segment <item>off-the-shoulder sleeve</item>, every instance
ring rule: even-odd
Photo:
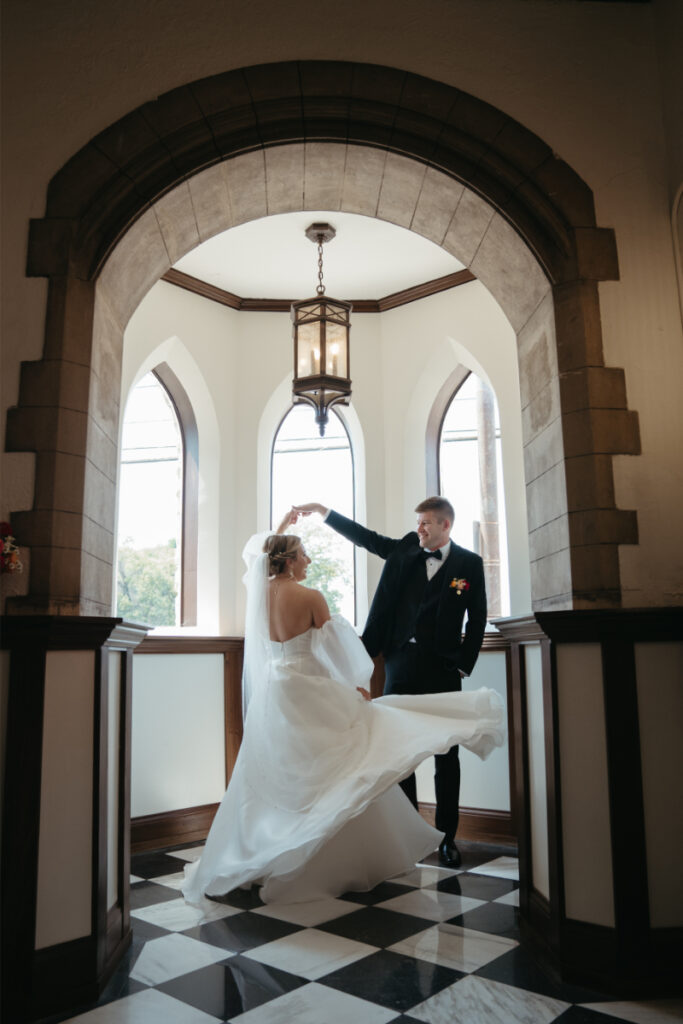
[[[343,616],[336,614],[319,629],[313,630],[312,637],[312,654],[326,669],[329,674],[335,681],[355,688],[359,686],[368,688],[374,666],[372,661],[352,626]]]

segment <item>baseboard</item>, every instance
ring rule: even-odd
[[[131,820],[131,853],[136,854],[144,851],[202,841],[206,838],[219,804],[215,803],[138,817]]]
[[[205,840],[219,804],[210,804],[133,818],[131,822],[131,850],[134,854],[149,850]],[[516,847],[517,841],[512,824],[511,814],[505,811],[465,808],[460,808],[460,822],[457,837],[463,840]],[[420,803],[420,812],[429,824],[434,825],[435,805],[430,803]]]
[[[511,813],[507,811],[480,809],[460,807],[460,811],[457,838],[462,840],[476,842],[516,847],[517,839],[513,825]],[[434,803],[420,802],[419,806],[421,815],[430,825],[435,826],[435,807]]]

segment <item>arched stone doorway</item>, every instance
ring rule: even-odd
[[[106,821],[107,751],[115,750],[126,725],[97,703],[108,689],[129,690],[130,635],[113,635],[114,659],[102,652],[116,620],[108,619],[113,545],[112,525],[121,348],[126,321],[146,291],[180,256],[206,237],[247,219],[298,209],[341,209],[381,217],[425,235],[459,257],[498,300],[518,335],[534,604],[539,613],[533,623],[511,622],[516,734],[523,737],[516,774],[519,805],[526,801],[520,851],[524,915],[565,970],[583,977],[604,976],[626,984],[644,942],[650,957],[642,970],[655,976],[658,951],[671,941],[648,923],[648,886],[662,890],[668,873],[648,871],[634,646],[622,644],[623,631],[643,644],[676,637],[676,615],[573,611],[621,604],[618,546],[637,542],[636,514],[616,508],[611,456],[639,451],[637,415],[627,409],[623,371],[604,367],[597,282],[618,277],[614,234],[596,226],[591,191],[544,143],[502,113],[452,88],[397,70],[366,65],[304,62],[251,68],[191,84],[131,113],[76,154],[50,184],[45,218],[30,225],[28,273],[50,279],[44,358],[22,366],[20,404],[9,413],[7,449],[36,452],[35,507],[12,518],[32,556],[30,594],[12,604],[13,725],[8,752],[7,819],[21,824],[11,849],[15,919],[23,923],[11,969],[20,995],[33,964],[73,988],[86,979],[94,992],[128,940],[125,899],[113,943],[107,946],[106,841],[118,835],[119,874],[125,878],[125,816]],[[43,727],[64,746],[59,717],[77,712],[90,730],[82,777],[92,754],[97,785],[89,847],[78,845],[98,868],[82,885],[83,947],[66,942],[35,950],[33,905],[50,917],[36,896]],[[97,702],[94,715],[77,692],[66,702],[60,678],[48,679],[51,703],[43,708],[46,651],[80,655],[93,650],[78,685]],[[615,893],[603,921],[582,905],[588,874],[595,891]],[[581,751],[581,767],[560,758],[561,737],[566,750]],[[118,759],[125,806],[125,756]],[[597,812],[587,829],[584,805]],[[586,701],[605,691],[605,703]],[[536,775],[528,772],[532,746]]]
[[[478,276],[499,302],[517,333],[522,391],[533,598],[536,609],[618,606],[621,599],[617,546],[637,541],[636,513],[615,508],[611,455],[639,451],[637,415],[627,410],[623,370],[604,367],[597,282],[618,277],[613,232],[596,227],[591,191],[542,141],[501,112],[451,87],[391,68],[333,62],[299,62],[252,67],[192,83],[136,110],[91,141],[51,180],[45,218],[31,223],[27,272],[50,278],[44,359],[22,366],[20,405],[9,412],[7,450],[37,452],[35,508],[13,516],[18,531],[32,551],[30,594],[14,603],[15,612],[107,615],[110,607],[119,374],[123,329],[143,294],[181,256],[207,237],[245,220],[298,209],[341,209],[385,219],[417,231],[449,250]]]

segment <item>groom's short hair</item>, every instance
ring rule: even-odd
[[[453,506],[446,498],[439,496],[433,496],[425,499],[417,505],[414,512],[421,513],[430,511],[435,513],[441,519],[448,519],[452,525],[455,517],[455,512]]]

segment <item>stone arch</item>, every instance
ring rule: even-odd
[[[192,83],[139,108],[94,138],[50,181],[45,218],[31,223],[27,273],[49,277],[44,359],[22,366],[20,402],[8,415],[7,450],[37,452],[35,508],[14,516],[16,527],[32,550],[31,591],[13,610],[29,612],[108,614],[110,587],[107,552],[112,550],[111,513],[115,484],[118,390],[123,329],[142,295],[183,253],[220,230],[255,217],[298,209],[342,209],[384,218],[425,235],[456,254],[495,296],[517,332],[522,390],[533,597],[537,609],[619,605],[621,601],[617,545],[636,542],[636,514],[615,508],[611,455],[639,451],[637,416],[627,410],[623,370],[604,367],[597,282],[618,277],[614,233],[596,226],[591,190],[543,142],[505,114],[452,87],[396,69],[351,63],[303,61],[249,67]]]

